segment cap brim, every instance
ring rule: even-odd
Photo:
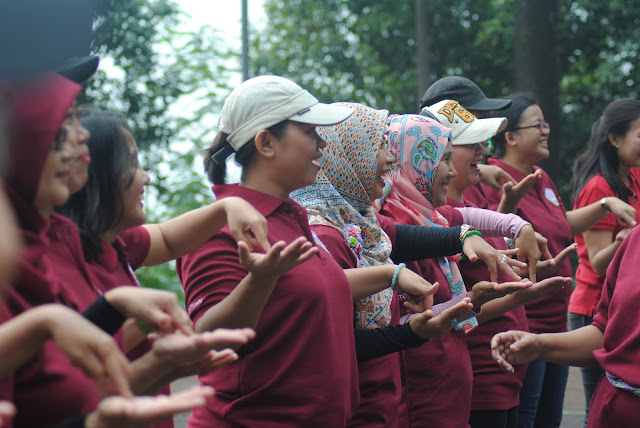
[[[486,118],[484,119],[477,119],[472,123],[459,135],[454,138],[452,142],[453,145],[466,145],[480,143],[488,140],[495,136],[499,132],[505,129],[508,122],[506,118]]]
[[[54,71],[66,78],[77,83],[82,83],[89,79],[96,71],[99,63],[99,56],[85,56],[83,57],[76,57],[68,59],[59,67]]]
[[[341,106],[318,103],[309,108],[302,111],[290,117],[289,120],[319,126],[328,126],[337,124],[345,120],[353,114],[354,110],[350,108]]]
[[[472,105],[463,105],[467,110],[486,111],[496,111],[505,109],[511,106],[512,101],[509,99],[499,99],[485,98],[485,99],[475,103]]]

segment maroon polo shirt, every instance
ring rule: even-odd
[[[309,261],[293,268],[281,276],[264,308],[256,327],[256,338],[238,350],[241,359],[200,378],[201,382],[215,387],[217,393],[204,407],[194,410],[189,420],[189,427],[232,426],[249,426],[272,427],[312,425],[326,427],[344,426],[358,405],[358,384],[353,327],[353,305],[349,283],[342,269],[328,253],[321,249]],[[199,249],[177,261],[177,270],[185,290],[186,305],[193,322],[197,321],[210,307],[223,300],[248,273],[239,262],[236,242],[226,226]],[[289,243],[302,236],[313,242],[306,210],[292,200],[285,201],[238,185],[220,185],[213,188],[216,197],[239,196],[252,204],[268,221],[268,240],[272,243],[282,240]]]
[[[594,356],[603,369],[628,383],[637,387],[640,386],[640,315],[637,304],[640,300],[640,287],[638,287],[638,278],[640,274],[638,259],[640,252],[640,240],[639,231],[636,227],[622,243],[607,270],[601,298],[592,324],[604,332],[603,347],[593,352]],[[592,416],[597,423],[593,427],[635,426],[640,419],[640,398],[626,391],[612,387],[607,379],[603,377],[592,399],[589,418],[589,426],[592,426]]]
[[[520,201],[516,214],[531,224],[535,230],[544,236],[548,241],[549,250],[553,255],[557,254],[573,242],[570,227],[566,219],[566,212],[555,186],[548,175],[538,167],[534,166],[534,171],[541,170],[543,176]],[[526,304],[525,308],[530,332],[536,333],[559,332],[567,331],[567,310],[571,289],[567,287],[563,289]],[[517,181],[521,180],[527,175],[498,159],[490,158],[488,163],[499,166],[512,176]],[[483,188],[491,209],[496,209],[502,194],[483,184]],[[567,257],[553,276],[572,277],[572,271],[569,258]],[[539,281],[545,277],[537,277]]]
[[[578,245],[577,253],[579,258],[579,263],[576,273],[576,287],[571,295],[569,306],[569,312],[591,316],[595,313],[600,297],[605,276],[596,274],[591,266],[586,245],[582,234],[575,237],[575,241]],[[598,201],[605,197],[618,197],[601,174],[597,174],[587,181],[574,203],[574,209],[586,206]],[[631,186],[628,190],[630,194],[628,201],[636,210],[636,221],[640,221],[640,201],[638,197],[640,193],[640,168],[632,168],[629,175]],[[610,213],[590,229],[610,230],[612,234],[612,240],[615,239],[616,234],[625,228],[617,220],[614,214]]]
[[[378,427],[382,428],[397,426],[397,411],[401,397],[399,358],[397,352],[382,357],[358,363],[358,370],[360,397],[360,405],[357,411],[349,421],[347,427]],[[323,243],[329,252],[343,269],[357,268],[357,259],[339,230],[330,226],[312,225],[311,228]],[[392,307],[391,325],[397,325],[399,320],[399,313],[397,301],[397,295],[394,291],[394,297],[391,303]],[[396,225],[392,225],[394,230]]]
[[[79,369],[73,366],[53,341],[47,341],[34,357],[21,367],[11,376],[0,382],[0,398],[14,403],[18,411],[12,425],[16,427],[32,427],[52,425],[68,417],[90,412],[97,406],[99,398],[95,383]],[[64,292],[61,288],[61,281],[57,281],[57,267],[50,258],[50,242],[47,236],[51,222],[43,222],[38,233],[23,230],[25,246],[18,276],[4,298],[4,307],[1,314],[1,322],[7,321],[25,311],[42,304],[64,302]]]
[[[528,364],[517,365],[515,373],[508,373],[500,369],[491,356],[490,341],[495,334],[510,330],[516,330],[529,331],[524,306],[514,309],[481,324],[467,334],[467,346],[470,352],[473,371],[473,392],[471,410],[506,410],[519,405],[519,392],[522,386],[522,381]],[[470,291],[477,282],[489,280],[489,273],[487,267],[481,262],[474,263],[464,260],[459,265],[466,287]],[[500,237],[486,237],[485,240],[495,248],[499,250],[508,249],[504,239]],[[473,203],[465,198],[464,204],[448,197],[447,202],[449,207],[477,207]],[[459,225],[447,211],[439,209],[452,226]],[[506,282],[512,280],[499,268],[498,273],[498,282]]]
[[[472,394],[473,373],[464,331],[451,331],[438,338],[432,339],[420,347],[405,350],[400,353],[401,377],[403,388],[403,397],[398,413],[399,427],[415,427],[426,426],[460,428],[467,428]],[[446,279],[436,259],[423,259],[416,262],[407,263],[407,267],[432,283],[439,282],[440,286],[434,296],[434,304],[445,303],[453,298]],[[395,220],[390,216],[379,222],[385,231],[390,228],[384,223]],[[381,214],[386,217],[388,213],[382,209]]]

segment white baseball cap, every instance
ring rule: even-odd
[[[478,119],[463,107],[456,100],[443,100],[431,106],[424,107],[421,114],[433,117],[445,126],[451,128],[452,140],[452,145],[466,145],[480,143],[487,141],[506,128],[508,120],[503,117]]]
[[[244,82],[234,90],[230,94],[223,105],[219,125],[221,131],[229,134],[227,139],[234,150],[238,150],[254,137],[258,132],[285,120],[290,120],[318,126],[325,126],[334,125],[345,120],[353,113],[352,109],[345,107],[320,103],[315,97],[295,83],[288,79],[277,76],[267,75],[253,78]]]

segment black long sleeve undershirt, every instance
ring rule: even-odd
[[[391,259],[396,263],[415,261],[427,258],[444,257],[460,253],[462,250],[460,239],[461,227],[435,227],[404,225],[398,224],[396,227],[396,238],[391,255]]]
[[[427,342],[416,335],[411,328],[409,324],[390,326],[384,328],[368,329],[354,329],[357,360],[360,362],[378,358],[392,353],[401,351],[405,349],[417,347]]]

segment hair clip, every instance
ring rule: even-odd
[[[212,155],[212,160],[219,166],[225,164],[226,160],[231,154],[235,152],[232,146],[226,141],[223,146],[216,153]]]

